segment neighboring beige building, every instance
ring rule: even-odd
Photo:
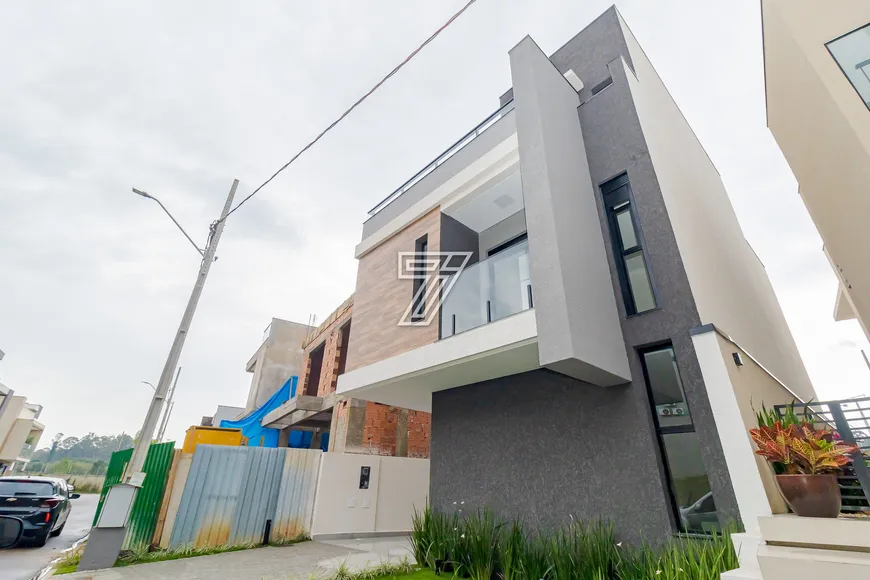
[[[262,344],[246,365],[246,370],[253,375],[248,397],[245,408],[246,413],[264,404],[292,375],[301,376],[303,368],[303,346],[315,328],[308,325],[274,318],[264,332]]]
[[[26,397],[14,394],[12,390],[0,383],[0,476],[4,473],[29,462],[44,430],[44,425],[37,420],[42,410],[42,406],[27,402]]]
[[[841,282],[834,312],[836,320],[857,319],[870,338],[870,226],[870,119],[870,3],[865,0],[838,0],[832,3],[813,0],[762,0],[765,71],[768,125],[799,183],[799,192],[824,242],[824,251]]]

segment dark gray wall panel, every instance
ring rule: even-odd
[[[541,370],[434,393],[431,453],[431,498],[433,505],[446,510],[456,509],[452,502],[464,502],[465,511],[488,505],[505,518],[520,517],[533,528],[551,528],[566,522],[570,516],[582,519],[608,518],[615,523],[619,537],[632,542],[664,540],[671,531],[667,495],[660,476],[654,432],[650,428],[646,398],[632,387],[599,387],[545,370]]]

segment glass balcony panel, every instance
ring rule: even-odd
[[[441,311],[441,339],[517,313],[532,307],[532,301],[528,254],[528,242],[524,241],[508,248],[466,269],[458,275],[444,300]]]

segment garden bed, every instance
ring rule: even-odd
[[[708,537],[677,537],[657,550],[649,546],[635,547],[624,545],[615,536],[612,524],[602,521],[587,523],[574,520],[552,533],[529,533],[520,521],[499,522],[490,510],[481,510],[468,516],[442,513],[427,507],[423,512],[415,514],[411,540],[416,561],[431,573],[477,580],[612,580],[719,580],[720,573],[740,567],[729,533],[712,534]]]

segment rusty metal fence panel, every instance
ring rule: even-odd
[[[317,450],[296,450],[284,448],[238,447],[202,445],[196,449],[176,517],[170,541],[170,548],[185,545],[204,547],[261,543],[266,535],[267,522],[275,522],[279,503],[283,513],[307,512],[313,509],[313,493],[303,493],[295,488],[305,485],[316,486],[321,451]],[[310,516],[299,533],[307,534],[310,523]],[[291,502],[310,501],[311,506],[297,506]],[[317,457],[300,459],[298,453]],[[305,470],[294,469],[293,465],[301,465]],[[271,535],[272,539],[284,538],[278,535]],[[292,479],[286,482],[285,474]]]
[[[292,540],[309,534],[312,520],[315,496],[322,453],[318,451],[299,449],[288,449],[281,477],[281,483],[277,498],[277,503],[271,530],[271,538],[277,542]]]

